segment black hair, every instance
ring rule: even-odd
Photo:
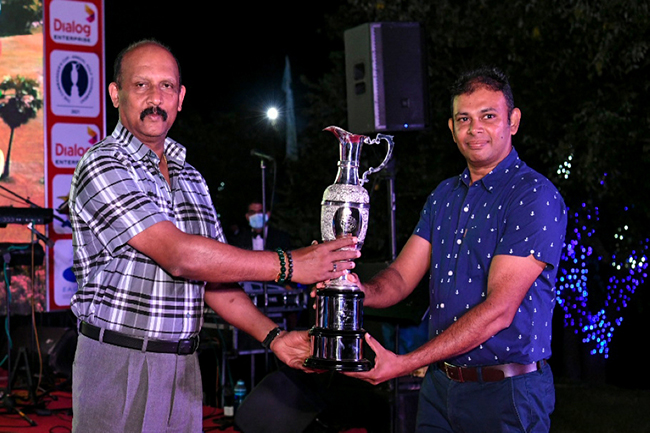
[[[503,94],[506,101],[508,112],[508,119],[515,107],[513,94],[506,74],[497,67],[482,67],[463,72],[450,87],[451,101],[451,114],[453,118],[453,104],[456,97],[463,94],[470,94],[481,88],[486,88],[492,91],[499,92]]]

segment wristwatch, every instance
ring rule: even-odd
[[[281,327],[276,327],[270,331],[265,338],[261,343],[264,348],[269,349],[271,344],[274,340],[282,331]]]

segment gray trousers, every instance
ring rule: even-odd
[[[73,433],[80,433],[156,433],[175,432],[200,433],[202,429],[202,384],[197,354],[181,355],[143,352],[98,342],[79,334],[73,369]]]

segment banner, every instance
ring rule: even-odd
[[[72,175],[78,161],[90,147],[103,138],[106,133],[105,114],[105,100],[104,9],[103,0],[45,0],[43,4],[44,10],[44,33],[45,127],[44,153],[45,157],[45,207],[53,209],[53,220],[48,227],[48,236],[52,244],[47,253],[47,311],[68,308],[71,297],[78,287],[72,270],[72,240],[68,209],[68,198]]]

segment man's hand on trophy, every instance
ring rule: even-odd
[[[293,263],[293,274],[292,281],[304,284],[312,284],[318,282],[337,278],[345,274],[349,270],[355,267],[354,259],[360,258],[360,252],[354,247],[358,241],[356,237],[346,237],[318,244],[311,243],[312,245],[292,251]]]
[[[357,274],[350,272],[345,276],[346,280],[350,281],[350,282],[355,284],[359,289],[365,292],[364,286],[361,282]],[[319,282],[312,286],[310,293],[310,298],[315,298],[317,290],[325,288],[328,284],[330,280],[329,279],[324,281]],[[314,304],[313,308],[315,309],[316,305]]]
[[[371,370],[363,372],[343,372],[345,375],[366,381],[374,385],[376,385],[391,379],[408,374],[408,372],[403,369],[401,361],[404,357],[384,348],[381,344],[368,333],[365,333],[365,340],[371,349],[375,354],[374,365]]]
[[[288,366],[294,368],[303,370],[307,372],[312,372],[314,371],[303,366],[304,362],[310,355],[310,337],[307,331],[292,331],[290,332],[282,332],[271,344],[270,348],[279,359]]]

